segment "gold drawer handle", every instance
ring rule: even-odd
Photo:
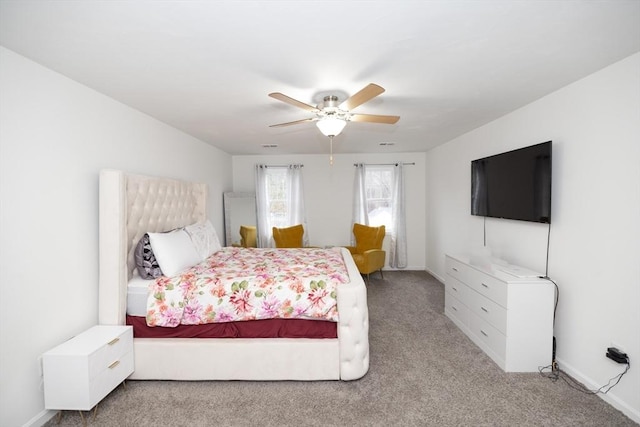
[[[108,345],[111,345],[109,346],[116,344],[118,342],[119,342],[120,339],[119,338],[115,338],[109,342],[108,341]]]
[[[118,360],[114,362],[108,366],[109,369],[113,369],[119,365],[120,363],[120,361]]]

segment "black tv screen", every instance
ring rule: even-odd
[[[551,180],[552,172],[551,163],[552,145],[550,141],[543,143],[471,161],[471,214],[480,216],[501,218],[546,223],[551,223]]]

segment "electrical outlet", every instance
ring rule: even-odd
[[[613,343],[607,348],[606,357],[612,360],[617,363],[629,363],[629,359],[627,354]]]
[[[616,348],[622,352],[626,353],[624,347],[617,343],[613,341],[612,341],[609,347],[613,347]]]

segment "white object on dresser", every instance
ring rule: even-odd
[[[554,295],[554,285],[548,280],[537,277],[519,277],[505,272],[497,267],[490,270],[470,264],[468,257],[446,255],[445,313],[462,331],[506,372],[535,372],[541,367],[551,365],[552,357]],[[525,271],[517,267],[513,265],[514,271]]]
[[[134,369],[133,344],[133,330],[131,326],[115,326],[99,325],[91,328],[43,354],[43,365],[45,408],[56,410],[73,410],[86,411],[90,410],[130,375]]]

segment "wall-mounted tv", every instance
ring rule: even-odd
[[[548,141],[543,143],[471,161],[471,215],[547,223],[551,223],[551,212],[552,142]]]

